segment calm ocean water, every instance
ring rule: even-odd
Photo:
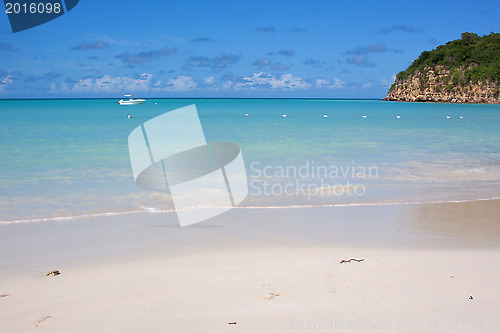
[[[487,199],[500,196],[500,105],[481,105],[398,103],[366,100],[268,99],[151,99],[142,106],[118,106],[115,100],[102,100],[0,100],[0,222],[138,211],[172,209],[171,199],[167,193],[143,190],[135,185],[128,156],[127,138],[130,132],[145,121],[179,107],[195,104],[208,141],[227,141],[236,143],[241,147],[247,170],[250,193],[241,206],[251,207],[311,206],[445,201]]]

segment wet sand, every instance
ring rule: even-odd
[[[253,332],[321,331],[386,332],[497,332],[500,328],[498,281],[500,277],[500,200],[458,203],[286,209],[235,209],[219,217],[185,228],[179,228],[174,213],[136,214],[57,221],[0,225],[0,297],[0,321],[4,331],[94,331]],[[58,269],[62,275],[46,277],[46,273]],[[364,261],[340,262],[352,258]]]

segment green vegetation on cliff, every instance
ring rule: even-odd
[[[437,65],[449,71],[449,78],[452,83],[442,88],[450,90],[452,86],[463,85],[480,81],[500,82],[500,33],[493,33],[480,37],[474,33],[465,32],[461,35],[461,39],[451,41],[437,47],[431,51],[424,51],[420,55],[406,70],[401,72],[396,76],[399,81],[404,80],[418,72],[423,73],[425,68],[436,70]],[[389,89],[392,90],[396,87],[396,83]]]

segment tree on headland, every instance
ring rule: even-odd
[[[476,38],[478,38],[478,35],[474,33],[465,32],[461,34],[461,40],[467,45],[473,44],[474,43]]]
[[[454,40],[441,45],[430,51],[423,51],[417,59],[404,71],[397,74],[397,79],[404,79],[414,74],[418,70],[422,71],[426,68],[436,68],[436,66],[443,66],[451,71],[460,68],[464,70],[464,83],[475,82],[479,80],[487,80],[500,82],[500,34],[492,32],[491,34],[480,37],[476,33],[465,32],[461,34],[461,39]]]

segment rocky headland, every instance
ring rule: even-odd
[[[478,103],[500,103],[500,34],[494,33],[481,37],[471,33],[463,33],[461,39],[452,41],[438,47],[431,51],[424,51],[406,70],[399,73],[384,100],[393,101],[424,102]]]

